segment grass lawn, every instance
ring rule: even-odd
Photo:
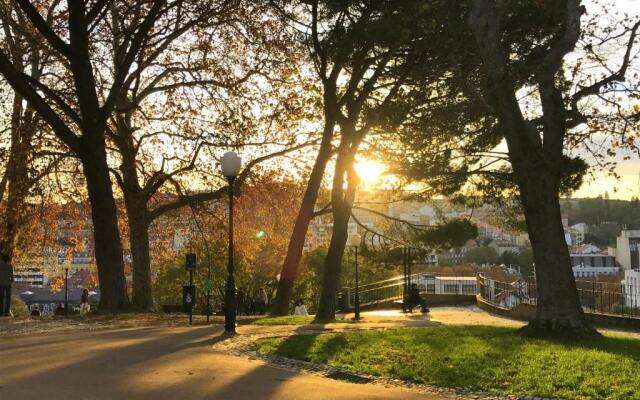
[[[314,335],[301,335],[283,339],[270,339],[259,341],[251,346],[259,352],[342,367],[375,375],[397,378],[444,387],[461,387],[477,391],[572,399],[640,399],[640,340],[610,336],[577,343],[568,343],[522,337],[512,328],[477,326],[445,326],[425,328],[361,331]]]
[[[304,316],[288,315],[290,316],[266,317],[260,318],[252,321],[251,324],[254,325],[264,325],[262,326],[271,325],[305,325],[312,324],[315,316]],[[355,321],[349,320],[333,320],[328,323],[355,323]]]

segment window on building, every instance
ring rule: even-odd
[[[446,283],[443,285],[444,293],[458,293],[458,284],[454,283],[453,284],[449,283]]]

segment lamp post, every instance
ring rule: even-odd
[[[354,319],[359,321],[360,317],[360,304],[359,281],[358,256],[358,248],[360,244],[361,240],[360,234],[356,234],[352,235],[350,239],[350,245],[354,247],[355,265],[355,289],[354,312]]]
[[[406,313],[408,310],[408,302],[409,304],[408,297],[409,293],[408,280],[408,249],[405,245],[403,248],[403,273],[404,277],[403,288],[403,313]]]
[[[235,334],[236,316],[236,293],[234,277],[234,262],[233,255],[234,251],[233,244],[233,208],[234,184],[241,167],[241,159],[236,152],[228,152],[223,155],[220,161],[222,172],[228,182],[229,210],[229,231],[227,277],[225,292],[225,332]]]
[[[65,294],[64,298],[65,304],[65,315],[68,315],[68,274],[69,268],[67,267],[65,267]]]
[[[411,247],[407,247],[407,284],[408,292],[410,295],[411,291],[412,283],[411,281],[412,273],[411,267],[412,263],[411,254]],[[411,304],[409,307],[411,308]]]

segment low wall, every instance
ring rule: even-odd
[[[427,306],[448,306],[471,305],[476,303],[476,295],[472,294],[468,295],[446,294],[427,294],[422,296],[426,300]],[[370,304],[365,304],[361,305],[361,311],[370,310],[397,308],[402,309],[402,299],[392,300]],[[351,306],[348,311],[352,312],[354,311],[353,306]]]
[[[640,319],[614,315],[586,313],[586,316],[589,321],[596,326],[610,327],[614,328],[625,329],[631,329],[636,330],[640,329]]]
[[[497,306],[489,303],[477,294],[476,299],[478,307],[490,313],[499,315],[514,319],[525,321],[529,321],[535,318],[536,310],[535,306],[526,304],[522,304],[510,309]],[[640,318],[633,318],[615,315],[589,313],[585,313],[586,319],[596,326],[624,329],[640,329]]]
[[[522,304],[518,305],[513,308],[505,308],[498,306],[492,304],[483,299],[479,294],[476,297],[477,306],[482,309],[490,313],[499,315],[518,320],[529,321],[535,318],[536,311],[536,307],[531,305],[526,304]]]
[[[426,301],[428,306],[434,306],[457,305],[468,305],[476,303],[476,294],[467,294],[463,295],[453,294],[427,294],[423,296]]]

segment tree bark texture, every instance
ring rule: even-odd
[[[98,271],[100,287],[100,310],[121,311],[129,309],[130,305],[127,293],[124,272],[123,254],[117,216],[117,210],[112,189],[105,148],[104,135],[99,132],[83,136],[80,156],[87,185],[89,198],[91,206],[94,237],[95,254]]]
[[[336,300],[342,267],[342,261],[348,237],[348,223],[350,219],[358,181],[353,165],[358,144],[352,143],[352,139],[355,135],[355,128],[348,133],[343,134],[343,143],[337,157],[332,189],[332,207],[333,219],[332,235],[327,255],[325,259],[323,281],[319,306],[316,319],[320,321],[335,320]],[[348,181],[346,191],[344,187],[345,173]]]
[[[132,260],[132,299],[133,307],[140,311],[151,311],[153,307],[153,302],[149,235],[148,230],[151,221],[148,210],[148,204],[149,196],[140,185],[138,173],[136,166],[136,153],[133,141],[133,134],[130,130],[131,118],[127,116],[117,116],[118,137],[115,141],[122,157],[120,168],[122,179],[120,185],[124,196],[129,232],[129,241]]]
[[[276,295],[271,312],[274,315],[288,315],[294,283],[298,275],[299,265],[303,251],[307,232],[311,221],[314,217],[315,206],[327,164],[332,155],[332,142],[335,123],[335,116],[325,109],[325,124],[321,144],[310,176],[307,185],[290,240],[280,276]]]

